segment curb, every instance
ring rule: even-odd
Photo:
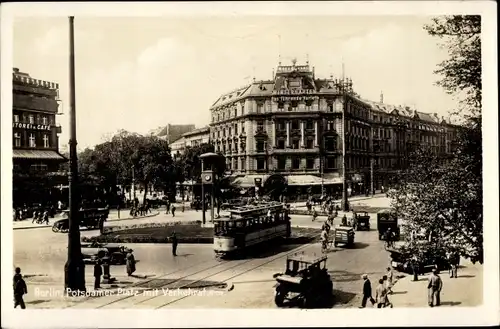
[[[109,222],[124,221],[126,220],[141,219],[154,217],[160,214],[160,212],[158,212],[152,214],[140,217],[131,217],[120,219],[113,220],[109,220]],[[13,227],[13,230],[35,229],[50,228],[52,228],[53,224],[52,222],[52,225],[42,225],[38,226],[20,227]]]

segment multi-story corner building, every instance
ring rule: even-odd
[[[204,144],[210,144],[210,136],[209,127],[199,128],[183,134],[182,137],[170,144],[171,152],[174,157],[179,156],[183,154],[187,147],[195,147]]]
[[[306,188],[312,186],[321,191],[320,186],[324,186],[329,193],[341,192],[343,157],[345,153],[346,179],[352,192],[364,192],[371,185],[372,175],[375,188],[389,184],[389,174],[395,172],[404,166],[404,156],[417,144],[425,144],[442,154],[451,152],[454,127],[434,114],[427,114],[408,107],[392,106],[383,103],[383,99],[378,103],[365,100],[355,93],[350,79],[319,79],[309,65],[297,65],[294,60],[290,66],[279,65],[273,80],[255,81],[249,85],[239,88],[219,97],[211,107],[211,138],[216,150],[226,156],[227,169],[235,175],[241,186],[252,186],[255,178],[261,178],[263,183],[277,179],[286,181],[290,193],[306,193]]]
[[[59,112],[59,87],[57,83],[35,79],[15,68],[13,72],[13,149],[14,203],[41,203],[46,202],[52,193],[52,189],[55,185],[63,183],[68,178],[64,174],[58,179],[57,172],[61,163],[68,160],[59,153],[59,140],[58,136],[61,132],[61,127],[56,122],[56,116]],[[41,183],[40,179],[45,179],[45,183]]]

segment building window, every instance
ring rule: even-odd
[[[325,130],[329,131],[333,131],[334,129],[334,121],[328,121],[327,124],[327,129]]]
[[[335,139],[333,138],[327,138],[325,141],[325,147],[327,151],[334,151],[336,150]]]
[[[257,159],[257,170],[264,170],[265,168],[265,160],[263,159]]]
[[[29,139],[29,146],[33,148],[36,147],[36,141],[35,136],[34,134],[30,134]]]
[[[257,141],[256,146],[256,151],[258,152],[262,152],[266,151],[264,149],[265,145],[264,147],[264,142],[262,141]]]
[[[48,168],[46,164],[33,164],[30,166],[30,170],[33,171],[47,171]]]
[[[277,143],[277,147],[275,148],[280,149],[285,149],[285,140],[283,139],[278,139]]]
[[[263,121],[257,121],[257,131],[263,131],[264,129],[264,125]]]
[[[282,102],[278,102],[278,111],[283,111],[284,107],[284,103]]]
[[[29,117],[29,123],[31,124],[35,124],[35,120],[34,115],[29,115],[28,119]]]
[[[236,159],[234,159],[234,170],[238,170],[238,160]]]
[[[234,112],[234,117],[238,116],[237,115],[237,110],[235,107]]]
[[[246,166],[244,165],[246,165],[245,158],[242,158],[241,161],[241,170],[244,171]]]
[[[299,169],[300,167],[300,160],[302,160],[298,157],[293,157],[292,160],[292,169]]]
[[[278,168],[279,170],[283,170],[286,169],[286,158],[284,157],[279,157],[278,160]]]
[[[280,120],[279,122],[278,120],[278,130],[282,131],[285,130],[286,130],[286,125],[285,121]]]
[[[298,130],[299,128],[299,121],[297,120],[293,120],[291,126],[292,126],[291,128],[295,130]]]
[[[314,167],[315,159],[313,158],[307,158],[306,163],[307,170],[308,169],[314,169]]]
[[[257,113],[262,113],[264,112],[264,108],[263,104],[258,104],[257,109]]]
[[[326,165],[327,169],[335,169],[336,167],[336,158],[330,157],[328,159],[327,157]]]
[[[14,146],[17,147],[21,147],[21,134],[19,133],[14,133]]]
[[[300,148],[300,144],[298,143],[300,143],[299,139],[293,139],[292,142],[292,148],[294,149],[298,149]]]
[[[50,146],[49,142],[49,138],[48,135],[44,134],[43,140],[44,146],[44,148],[49,148]]]
[[[313,139],[307,139],[306,142],[306,148],[308,149],[312,149],[314,147],[313,144]]]
[[[313,125],[313,121],[308,120],[306,123],[306,128],[307,130],[311,130],[314,129]]]
[[[245,126],[243,121],[241,124],[241,132],[242,134],[245,133]]]
[[[19,115],[15,114],[13,117],[13,122],[17,123],[18,121],[19,123]]]
[[[328,110],[329,112],[333,112],[334,110],[334,108],[333,103],[328,103],[327,108],[328,106]]]
[[[228,129],[228,136],[231,136],[232,134],[232,130],[230,126]]]
[[[236,136],[238,133],[238,124],[236,124],[238,123],[234,124],[234,132]]]

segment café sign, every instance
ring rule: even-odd
[[[14,122],[13,124],[13,128],[17,128],[35,130],[45,130],[50,131],[51,127],[50,125],[31,124],[27,123]]]
[[[273,91],[273,95],[311,95],[315,93],[315,90],[313,89],[306,89],[299,88],[295,89],[285,89],[275,90]]]

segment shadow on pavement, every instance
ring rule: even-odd
[[[407,294],[407,291],[392,291],[394,292],[390,295],[396,295]]]
[[[457,279],[458,278],[472,278],[477,276],[474,275],[458,275]]]
[[[354,273],[346,271],[330,271],[328,272],[331,277],[331,278],[335,285],[335,282],[346,282],[361,281],[361,275],[364,273]]]
[[[456,306],[461,304],[461,302],[457,302],[447,301],[445,302],[441,302],[441,306]]]
[[[348,249],[363,249],[369,246],[369,244],[360,242],[355,242],[351,248]]]
[[[354,298],[357,295],[354,293],[348,292],[334,289],[332,301],[330,307],[337,305],[349,304]]]

